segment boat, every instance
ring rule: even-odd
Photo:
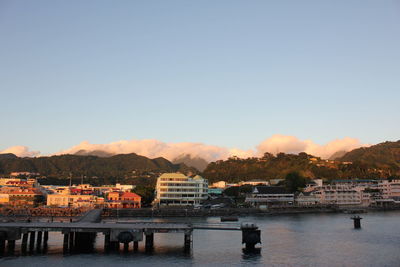
[[[237,216],[223,216],[220,218],[221,222],[239,221],[237,220],[239,220]]]

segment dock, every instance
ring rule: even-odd
[[[133,250],[137,252],[139,242],[144,240],[146,252],[152,251],[154,244],[154,234],[161,233],[183,233],[184,237],[184,251],[190,251],[192,246],[192,234],[194,230],[242,231],[242,243],[246,244],[246,249],[253,249],[257,243],[261,243],[260,236],[260,231],[256,225],[252,224],[237,225],[227,224],[203,224],[181,223],[139,222],[127,222],[107,223],[101,222],[101,210],[93,210],[85,214],[82,218],[75,222],[12,222],[0,223],[0,255],[4,254],[7,240],[7,253],[11,255],[14,253],[15,245],[16,240],[22,239],[21,246],[22,255],[28,252],[39,251],[47,249],[48,232],[59,232],[64,235],[63,242],[63,249],[64,253],[82,252],[80,251],[88,252],[92,249],[97,234],[102,234],[104,237],[104,251],[108,252],[113,251],[118,251],[122,243],[124,251],[129,251],[129,243],[133,242]]]

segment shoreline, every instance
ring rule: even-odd
[[[346,208],[328,207],[284,207],[279,208],[271,208],[267,210],[263,210],[256,208],[224,208],[212,210],[206,209],[171,208],[157,209],[146,208],[136,209],[103,209],[102,219],[115,218],[146,218],[191,217],[210,217],[233,216],[237,217],[256,216],[274,216],[285,215],[308,214],[325,214],[340,213],[355,214],[373,212],[380,212],[400,210],[400,207],[383,208],[381,207],[350,207]],[[43,214],[38,213],[34,214],[18,213],[13,214],[0,214],[0,220],[25,220],[33,218],[52,218],[56,220],[69,220],[75,218],[79,218],[85,213],[69,215],[57,213],[59,215]]]

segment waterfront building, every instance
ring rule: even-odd
[[[208,188],[208,194],[211,195],[222,195],[223,191],[221,188]]]
[[[320,196],[322,204],[326,204],[342,206],[369,206],[371,198],[369,193],[364,191],[366,187],[360,186],[356,186],[353,184],[344,183],[342,184],[335,184],[327,185],[323,186],[316,190],[315,194]]]
[[[272,186],[256,186],[248,197],[246,197],[245,202],[250,204],[256,207],[265,206],[282,206],[293,205],[294,201],[294,194],[288,192],[284,187]]]
[[[321,203],[321,199],[319,195],[314,193],[315,192],[301,192],[296,196],[295,201],[295,203],[299,206],[308,206],[317,205]]]
[[[110,208],[140,208],[141,206],[141,196],[131,192],[126,192],[118,191],[116,192],[112,192],[108,193],[107,198],[106,206]]]
[[[208,181],[200,176],[198,175],[192,178],[180,173],[164,173],[157,179],[156,190],[156,198],[153,204],[162,205],[190,205],[199,204],[208,197]]]
[[[47,206],[66,207],[93,207],[97,202],[97,200],[96,196],[90,195],[80,195],[60,194],[48,194],[47,197]]]
[[[2,194],[4,199],[6,199],[7,198],[3,195],[8,195],[8,199],[9,199],[8,203],[9,205],[18,206],[36,206],[40,203],[44,201],[44,197],[41,191],[36,188],[14,187],[15,186],[11,187],[4,187],[0,188],[0,194]]]

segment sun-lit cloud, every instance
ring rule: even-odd
[[[205,159],[208,161],[214,161],[220,159],[224,159],[232,155],[232,153],[243,155],[246,155],[247,152],[235,149],[231,151],[229,149],[217,146],[200,143],[191,143],[187,142],[177,143],[167,143],[153,139],[146,139],[142,140],[125,140],[114,142],[107,144],[92,144],[87,141],[85,141],[67,150],[61,151],[56,154],[73,154],[81,150],[92,151],[99,150],[114,154],[119,154],[134,153],[151,158],[162,157],[172,160],[183,154],[189,154],[195,157],[200,157]]]
[[[346,137],[342,139],[337,139],[322,145],[315,143],[311,140],[301,140],[294,136],[274,135],[260,143],[257,147],[257,151],[259,155],[261,155],[266,152],[270,153],[275,154],[279,152],[290,153],[296,153],[305,152],[312,155],[320,157],[325,159],[328,158],[336,152],[341,151],[350,151],[357,148],[365,146],[370,146],[365,144],[361,144],[359,140],[354,138]]]
[[[55,155],[68,154],[74,154],[82,150],[87,152],[98,151],[102,151],[111,154],[121,154],[134,153],[145,156],[150,158],[163,157],[171,161],[184,154],[188,154],[194,157],[200,157],[210,162],[234,156],[244,158],[263,155],[266,152],[276,154],[280,152],[297,154],[303,152],[324,158],[328,158],[337,151],[347,151],[368,145],[362,144],[358,139],[347,137],[341,139],[337,139],[322,145],[316,143],[311,140],[302,140],[294,136],[282,135],[277,134],[266,139],[259,144],[254,148],[246,150],[235,148],[228,148],[219,146],[200,143],[183,142],[179,143],[168,143],[153,139],[134,140],[123,140],[105,144],[93,144],[87,141],[84,141],[77,145],[65,150],[55,153]],[[18,156],[23,157],[31,157],[40,155],[40,151],[30,151],[28,147],[22,146],[14,146],[0,152],[1,153],[13,153]]]
[[[11,153],[19,157],[35,157],[40,155],[40,152],[38,151],[30,151],[28,147],[24,146],[14,146],[0,151],[0,154]]]

